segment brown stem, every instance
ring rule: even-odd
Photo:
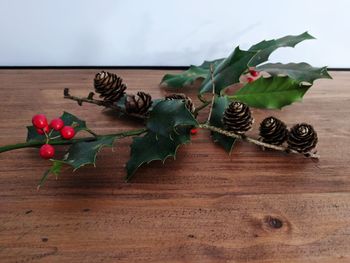
[[[214,73],[213,64],[210,64],[210,74],[212,86],[212,97],[210,106],[209,115],[208,113],[207,123],[209,123],[211,118],[213,108],[215,99],[215,90]]]
[[[225,135],[229,137],[235,138],[244,141],[255,144],[259,146],[275,150],[284,152],[286,153],[301,154],[307,157],[318,159],[320,156],[314,153],[310,152],[304,153],[300,153],[298,152],[283,146],[279,146],[266,143],[250,137],[244,136],[224,130],[221,129],[207,124],[200,124],[199,127],[205,129]]]
[[[91,93],[90,93],[88,97],[78,97],[70,95],[69,90],[67,87],[65,90],[64,88],[64,98],[67,99],[73,100],[77,102],[79,106],[82,106],[83,102],[97,105],[112,109],[118,112],[120,112],[126,115],[141,119],[147,119],[147,116],[139,114],[131,113],[126,112],[125,109],[122,108],[113,103],[102,100],[97,100],[92,98]]]

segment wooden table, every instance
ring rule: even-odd
[[[140,169],[131,183],[124,183],[124,165],[128,159],[130,139],[118,142],[113,154],[110,149],[104,149],[97,163],[97,168],[84,168],[74,173],[67,171],[56,180],[52,177],[40,191],[35,190],[43,171],[49,166],[48,162],[40,159],[36,149],[24,149],[0,154],[0,262],[318,262],[350,262],[350,86],[350,72],[332,72],[334,80],[319,80],[306,96],[303,103],[296,103],[280,111],[254,110],[256,125],[266,116],[272,114],[282,118],[289,125],[304,121],[314,124],[319,134],[319,152],[322,158],[317,162],[298,156],[289,156],[273,151],[264,152],[255,146],[245,143],[238,143],[231,156],[208,140],[209,133],[203,130],[193,137],[193,143],[180,148],[177,160],[167,160],[165,165],[155,162]],[[107,133],[125,130],[136,126],[129,120],[122,120],[94,105],[79,107],[75,102],[62,99],[63,88],[70,87],[72,94],[84,96],[91,90],[93,75],[99,70],[0,70],[0,77],[0,145],[23,141],[32,116],[37,113],[45,113],[51,118],[59,116],[64,109],[86,120],[92,129],[99,133]],[[110,70],[123,76],[129,87],[129,93],[144,89],[156,97],[164,96],[167,92],[157,85],[165,71],[157,70]],[[195,98],[195,89],[187,93]]]

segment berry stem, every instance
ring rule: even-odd
[[[253,138],[236,134],[204,123],[199,125],[199,128],[201,128],[205,129],[225,135],[229,137],[235,138],[244,141],[255,144],[259,146],[275,150],[280,151],[287,153],[300,154],[310,158],[318,159],[320,156],[316,154],[311,152],[305,153],[300,153],[283,146],[279,146],[266,143],[263,142]]]
[[[77,139],[67,140],[52,140],[50,141],[50,145],[69,145],[78,142],[84,142],[93,141],[101,137],[110,136],[115,136],[119,138],[123,138],[126,137],[139,135],[146,132],[147,131],[146,127],[141,129],[133,130],[118,133],[103,135],[99,135],[92,137],[81,138]],[[24,148],[35,148],[40,146],[46,144],[46,141],[32,141],[30,142],[20,143],[16,144],[8,145],[1,147],[0,148],[0,153],[13,150]]]

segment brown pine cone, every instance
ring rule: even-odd
[[[138,114],[145,115],[149,112],[148,111],[152,104],[152,98],[150,94],[143,92],[138,92],[137,94],[137,98],[133,95],[128,95],[126,99],[125,104],[126,112],[129,113],[133,113]]]
[[[116,102],[125,94],[124,90],[128,87],[123,83],[122,78],[113,73],[103,71],[101,72],[96,74],[94,79],[94,83],[95,91],[100,94],[100,97],[105,101],[112,102]]]
[[[311,125],[304,123],[300,123],[302,124],[297,124],[293,126],[290,130],[287,141],[288,145],[288,148],[296,151],[300,153],[306,153],[310,151],[315,148],[318,141],[317,133]]]
[[[261,138],[262,141],[266,143],[277,145],[281,145],[287,140],[288,134],[288,130],[286,125],[280,120],[272,116],[266,118],[261,122],[259,130]]]
[[[237,134],[243,134],[252,128],[252,123],[253,125],[254,120],[252,117],[251,112],[249,108],[246,104],[236,101],[234,103],[233,101],[225,111],[223,116],[223,120],[224,128],[228,131],[233,132]]]
[[[191,113],[194,113],[195,111],[195,107],[191,99],[184,94],[178,93],[180,94],[171,94],[166,96],[165,99],[168,100],[182,100],[184,101],[187,108]]]

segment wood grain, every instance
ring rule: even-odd
[[[140,169],[131,183],[123,183],[124,165],[128,159],[130,139],[117,142],[114,154],[108,149],[103,150],[97,163],[97,168],[84,168],[74,173],[67,171],[56,181],[53,177],[40,191],[36,191],[37,182],[48,165],[47,161],[39,160],[36,149],[26,149],[0,154],[0,262],[350,262],[350,121],[350,72],[332,72],[333,80],[319,80],[306,96],[303,103],[297,103],[280,111],[254,110],[256,125],[265,117],[272,114],[285,120],[288,125],[304,121],[313,124],[319,135],[319,152],[322,158],[317,162],[297,156],[287,156],[278,152],[268,151],[264,152],[255,146],[239,142],[230,157],[219,146],[208,141],[209,132],[201,131],[193,139],[193,143],[179,149],[177,160],[167,160],[165,165],[155,162]],[[51,118],[58,116],[65,110],[85,119],[91,128],[99,133],[122,131],[137,126],[131,120],[119,119],[112,113],[93,105],[79,107],[76,103],[63,99],[62,89],[69,86],[72,94],[84,96],[91,90],[92,79],[97,70],[0,70],[0,133],[0,145],[23,141],[26,133],[25,127],[35,113],[45,113]],[[140,90],[148,91],[155,97],[164,96],[168,91],[158,88],[162,75],[169,72],[158,70],[110,70],[121,75],[128,84],[129,92]],[[186,93],[195,98],[195,90]],[[205,118],[205,111],[199,118]],[[257,126],[251,133],[256,134]]]

